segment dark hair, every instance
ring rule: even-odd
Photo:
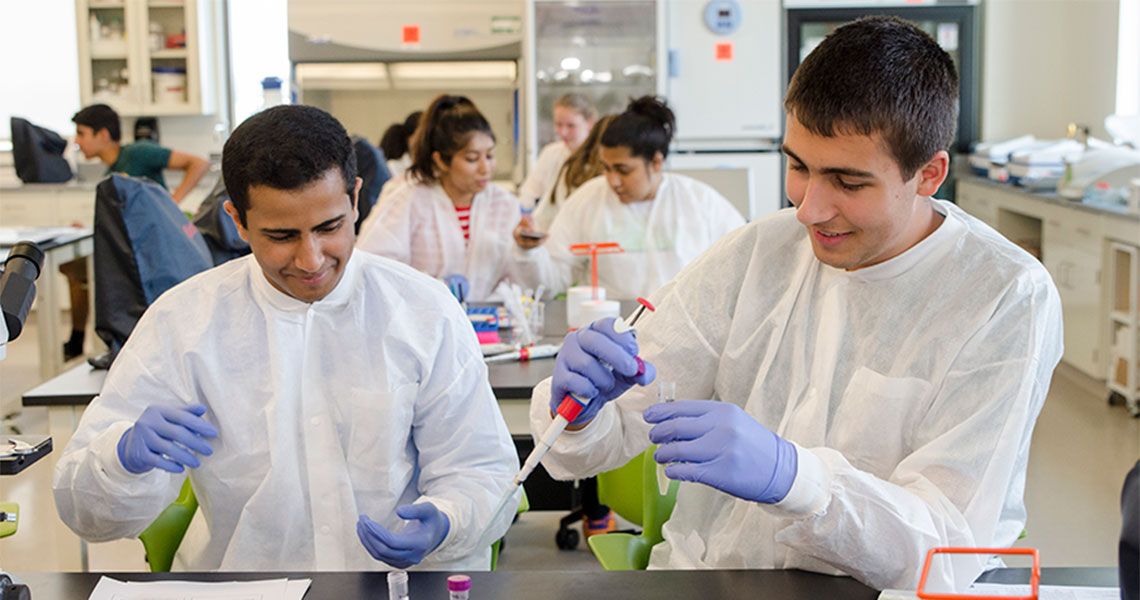
[[[95,104],[86,107],[74,114],[71,120],[78,125],[90,127],[97,134],[102,128],[107,130],[111,140],[118,142],[121,138],[121,128],[119,114],[112,108],[105,104]]]
[[[404,122],[391,124],[382,135],[379,145],[386,159],[396,159],[410,152],[409,141],[415,130],[423,111],[416,111],[408,115]]]
[[[601,174],[603,170],[598,155],[597,148],[604,133],[608,127],[617,117],[616,115],[607,115],[597,120],[584,141],[563,163],[556,181],[565,181],[567,196],[588,180]],[[556,193],[552,190],[550,197],[550,201],[553,206],[556,202]]]
[[[249,188],[262,185],[281,190],[296,190],[322,178],[329,169],[338,168],[344,180],[346,192],[352,198],[357,172],[356,156],[351,139],[340,122],[324,111],[310,106],[294,105],[281,105],[264,110],[249,118],[234,130],[223,147],[222,170],[226,188],[244,226],[250,205]]]
[[[631,100],[625,112],[621,113],[606,129],[601,139],[601,145],[610,148],[622,146],[629,148],[632,155],[651,161],[658,152],[665,158],[668,154],[668,149],[676,126],[674,114],[664,99],[654,96],[645,96]]]
[[[785,101],[786,111],[813,134],[828,137],[842,133],[869,135],[879,131],[906,181],[938,151],[948,149],[954,139],[958,110],[958,79],[952,59],[931,37],[913,24],[895,17],[869,17],[836,28],[798,67],[790,83]]]
[[[402,123],[397,123],[389,126],[385,131],[380,139],[379,146],[383,153],[386,159],[396,159],[402,156],[408,152],[408,137],[405,132],[404,127]]]
[[[412,163],[408,170],[412,177],[422,183],[437,181],[432,153],[438,152],[443,162],[450,163],[454,155],[464,147],[474,132],[482,132],[495,139],[491,126],[471,100],[464,96],[444,95],[436,97],[421,118],[411,143]]]

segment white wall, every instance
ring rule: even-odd
[[[1064,137],[1067,123],[1076,122],[1090,126],[1093,136],[1106,138],[1103,119],[1114,111],[1119,8],[1119,0],[986,0],[983,58],[982,139],[990,140],[1032,134],[1047,138]]]
[[[53,130],[67,138],[75,130],[70,118],[79,108],[79,83],[75,10],[75,0],[0,0],[0,90],[0,139],[9,139],[9,118],[14,115]]]

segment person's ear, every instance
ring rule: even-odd
[[[226,200],[223,206],[225,211],[233,221],[241,238],[248,243],[249,241],[249,235],[246,228],[242,223],[238,211],[231,200]]]
[[[664,163],[664,155],[660,152],[656,152],[652,161],[649,163],[652,173],[655,174],[661,173],[663,169]]]
[[[926,163],[918,170],[917,175],[918,183],[916,191],[918,195],[929,197],[934,195],[948,176],[949,166],[949,155],[947,151],[941,149]]]
[[[446,173],[449,169],[449,165],[443,161],[441,154],[437,151],[433,151],[431,156],[432,156],[433,163],[437,170],[441,173]]]
[[[359,194],[362,187],[363,180],[359,177],[355,177],[355,185],[351,199],[353,215],[352,223],[355,223],[359,216]]]

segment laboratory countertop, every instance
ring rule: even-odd
[[[472,580],[471,596],[475,598],[526,598],[530,600],[580,600],[587,598],[660,599],[757,598],[801,600],[826,598],[836,600],[874,600],[878,593],[852,579],[795,571],[670,571],[578,572],[508,571],[470,573]],[[315,573],[176,573],[164,574],[134,573],[106,574],[118,580],[147,581],[167,579],[201,581],[224,581],[283,578],[313,580],[305,600],[348,599],[385,597],[387,592],[386,573],[319,572]],[[96,573],[28,573],[16,575],[22,582],[28,584],[35,600],[88,598],[102,574]],[[446,572],[413,572],[409,573],[410,598],[430,598],[447,597]]]
[[[527,598],[531,600],[578,600],[598,597],[632,599],[693,599],[765,598],[776,600],[875,600],[878,592],[852,579],[792,570],[696,570],[692,571],[620,571],[598,572],[550,571],[506,571],[471,573],[473,598]],[[313,580],[305,600],[346,599],[384,597],[387,591],[386,574],[382,572],[319,572],[308,573],[17,573],[16,578],[29,586],[35,600],[60,600],[88,597],[102,575],[125,581],[183,580],[204,582],[290,578]],[[1041,580],[1042,585],[1112,587],[1118,586],[1115,568],[1044,568]],[[446,595],[446,572],[413,572],[409,576],[410,598],[437,598]],[[1010,584],[1027,583],[1028,569],[1002,569],[983,576],[980,581]]]
[[[1092,204],[1079,201],[1075,201],[1062,197],[1055,192],[1039,191],[1032,191],[1022,187],[1006,183],[1002,183],[974,175],[959,175],[959,184],[964,182],[973,183],[995,189],[1017,194],[1028,198],[1056,205],[1121,219],[1140,223],[1140,214],[1128,212],[1125,208],[1112,206]]]
[[[104,177],[85,180],[72,179],[66,182],[56,183],[25,183],[17,181],[13,182],[9,181],[0,182],[0,193],[9,192],[53,193],[75,191],[75,192],[94,191]],[[218,171],[210,170],[199,180],[194,189],[208,191],[212,189],[221,173]],[[181,172],[176,170],[166,170],[167,185],[172,189],[179,183]]]

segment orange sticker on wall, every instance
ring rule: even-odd
[[[420,44],[420,26],[416,25],[406,25],[402,27],[402,44]]]
[[[730,42],[723,42],[715,44],[715,57],[717,61],[733,61],[733,44]]]

